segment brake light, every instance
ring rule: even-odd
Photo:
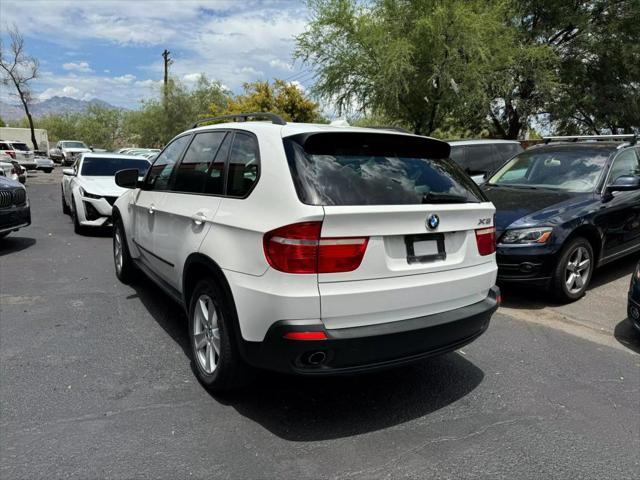
[[[5,151],[5,153],[15,160],[16,156],[15,152],[13,151]]]
[[[477,245],[480,256],[484,256],[489,255],[495,253],[496,249],[496,231],[495,227],[486,228],[475,230]]]
[[[322,222],[304,222],[285,226],[266,233],[263,240],[264,250],[267,261],[275,269],[288,273],[306,274],[313,273],[333,273],[353,271],[358,268],[362,261],[368,242],[368,237],[354,238],[347,237],[341,238],[321,238]]]

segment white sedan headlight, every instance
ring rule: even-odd
[[[546,244],[551,237],[552,231],[552,227],[536,227],[538,228],[515,229],[506,231],[500,239],[500,244],[511,245],[528,245],[526,244],[535,245]]]
[[[96,195],[85,191],[82,187],[79,187],[79,191],[81,195],[82,196],[86,198],[98,199],[102,198],[100,195]]]

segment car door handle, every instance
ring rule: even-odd
[[[154,206],[150,206],[148,209],[148,213],[151,215],[152,215],[155,213],[155,209]]]
[[[195,225],[199,226],[203,224],[203,223],[207,221],[207,218],[205,214],[200,212],[191,216],[191,220],[193,221]]]

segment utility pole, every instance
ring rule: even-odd
[[[170,57],[170,53],[171,52],[166,49],[162,52],[162,56],[164,60],[164,84],[165,90],[166,90],[168,82],[168,68],[172,61]]]

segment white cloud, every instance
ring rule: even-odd
[[[292,71],[293,69],[293,65],[280,59],[274,59],[269,62],[269,65],[273,68],[286,71]]]
[[[196,83],[201,78],[202,74],[200,73],[191,73],[183,75],[182,80],[187,83]]]
[[[209,79],[220,81],[232,91],[241,91],[242,83],[290,76],[297,71],[291,57],[295,42],[294,37],[305,29],[307,14],[304,3],[288,0],[188,0],[173,2],[159,0],[131,1],[95,0],[89,1],[71,0],[60,1],[38,0],[2,0],[2,23],[19,23],[29,46],[43,39],[42,32],[58,32],[45,38],[60,47],[60,54],[85,60],[65,63],[64,72],[41,77],[33,86],[45,96],[71,85],[79,91],[76,95],[91,95],[117,105],[134,107],[141,98],[156,95],[163,68],[160,53],[165,48],[171,49],[173,60],[170,73],[189,85],[195,84],[202,71]],[[157,61],[131,66],[132,55],[141,55],[139,46],[151,46],[158,52],[149,54]],[[110,44],[116,55],[110,66],[102,56],[96,61],[94,46]],[[118,55],[130,61],[126,63],[137,76],[126,72],[116,59]],[[100,76],[92,70],[92,66],[100,72]]]
[[[124,75],[112,78],[111,81],[116,83],[123,84],[130,84],[132,83],[136,80],[136,76],[131,74],[126,74]]]
[[[62,97],[68,97],[78,99],[82,99],[86,94],[82,92],[77,88],[71,85],[67,85],[61,88],[49,88],[44,91],[38,96],[39,100],[43,101],[57,96]]]
[[[64,63],[62,68],[68,71],[74,71],[84,73],[89,73],[94,71],[90,67],[88,62],[84,61],[75,63],[75,62]]]

